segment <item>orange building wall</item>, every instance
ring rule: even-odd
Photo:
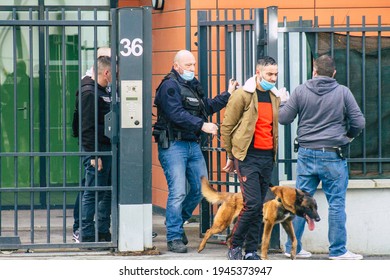
[[[390,0],[375,0],[367,1],[357,0],[353,1],[341,0],[303,0],[299,1],[283,0],[276,0],[269,2],[254,0],[191,0],[191,50],[197,58],[196,48],[194,44],[198,38],[194,35],[197,30],[197,11],[202,10],[214,10],[212,17],[216,17],[215,10],[236,9],[238,19],[241,15],[241,9],[258,8],[265,8],[272,5],[278,7],[278,18],[281,23],[286,16],[287,21],[298,21],[300,17],[304,20],[313,20],[317,15],[319,20],[319,26],[329,26],[333,15],[335,25],[345,26],[348,15],[350,26],[362,25],[362,17],[365,16],[366,26],[378,24],[378,16],[381,16],[381,25],[390,25]],[[153,11],[152,20],[152,64],[152,89],[156,89],[162,78],[170,70],[174,54],[179,50],[186,48],[186,0],[165,0],[164,11]],[[167,194],[167,187],[165,178],[157,157],[157,146],[153,143],[152,166],[152,205],[165,209]],[[151,6],[151,0],[119,0],[119,7],[128,7]],[[220,11],[219,18],[223,17],[224,13]],[[245,12],[244,17],[249,15]],[[198,214],[197,210],[194,214]]]

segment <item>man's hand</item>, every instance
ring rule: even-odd
[[[234,172],[235,171],[234,168],[234,161],[228,158],[226,163],[225,167],[222,168],[222,170],[228,173]]]
[[[101,171],[103,168],[102,161],[100,157],[98,159],[98,171]],[[91,166],[94,167],[95,167],[95,159],[91,159]]]
[[[211,135],[216,136],[218,131],[218,126],[216,124],[212,123],[207,123],[205,122],[202,127],[201,130],[206,133],[213,134]]]
[[[239,85],[237,81],[233,78],[232,77],[229,81],[228,93],[229,91],[230,95],[237,87]]]
[[[281,102],[285,102],[288,101],[289,97],[290,99],[290,95],[289,93],[284,86],[283,88],[279,89],[279,96],[281,100]]]

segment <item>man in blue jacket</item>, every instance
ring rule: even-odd
[[[206,165],[200,146],[200,138],[202,132],[217,136],[218,126],[207,120],[208,116],[219,111],[226,106],[231,92],[235,89],[237,82],[231,80],[229,84],[229,90],[211,99],[206,97],[199,82],[195,77],[195,69],[196,61],[194,55],[186,50],[181,50],[175,55],[171,71],[158,86],[154,103],[157,107],[157,121],[154,127],[153,135],[158,143],[158,156],[168,184],[168,196],[166,212],[167,245],[169,251],[180,253],[187,253],[187,241],[183,227],[184,222],[189,219],[202,198],[200,189],[202,176],[208,177]],[[187,194],[186,186],[187,180],[189,184],[189,189]]]
[[[313,66],[313,78],[296,88],[288,100],[288,96],[281,97],[282,102],[279,109],[279,124],[291,124],[298,114],[298,125],[297,134],[299,146],[298,153],[296,187],[313,195],[319,183],[322,182],[322,188],[329,204],[328,217],[329,258],[337,260],[348,260],[363,259],[362,255],[352,253],[346,249],[347,236],[346,229],[346,215],[345,208],[346,192],[349,178],[348,173],[348,167],[346,159],[350,141],[360,134],[365,125],[365,119],[354,97],[348,88],[339,84],[334,78],[336,71],[334,60],[329,55],[323,55],[316,59]],[[297,250],[297,257],[310,257],[311,253],[303,250],[301,240],[304,230],[305,222],[304,218],[296,217],[293,222],[298,243]],[[291,245],[291,239],[286,242],[286,256],[290,257]],[[287,99],[287,103],[282,101]]]

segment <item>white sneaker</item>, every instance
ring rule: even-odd
[[[338,256],[329,257],[329,259],[334,260],[359,260],[363,259],[363,257],[362,255],[353,253],[349,251],[348,250],[345,254]]]
[[[304,250],[305,249],[301,249],[301,251],[295,256],[298,258],[310,258],[312,255],[312,253]],[[286,252],[285,255],[286,257],[290,258],[291,256],[291,254]]]

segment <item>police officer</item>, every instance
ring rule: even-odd
[[[208,175],[206,165],[199,142],[202,131],[217,136],[218,126],[211,122],[207,122],[207,117],[220,110],[226,106],[231,93],[237,85],[236,81],[230,80],[228,92],[224,92],[212,99],[206,97],[199,82],[195,77],[195,69],[196,61],[194,56],[190,51],[182,50],[175,55],[172,69],[164,78],[158,87],[154,103],[157,108],[157,121],[154,127],[153,135],[158,143],[158,157],[165,174],[168,186],[168,198],[166,208],[166,214],[167,246],[169,251],[180,253],[186,253],[188,240],[183,229],[184,222],[190,218],[192,213],[202,198],[200,189],[201,183],[200,178]],[[189,185],[188,193],[186,189],[187,180]]]

